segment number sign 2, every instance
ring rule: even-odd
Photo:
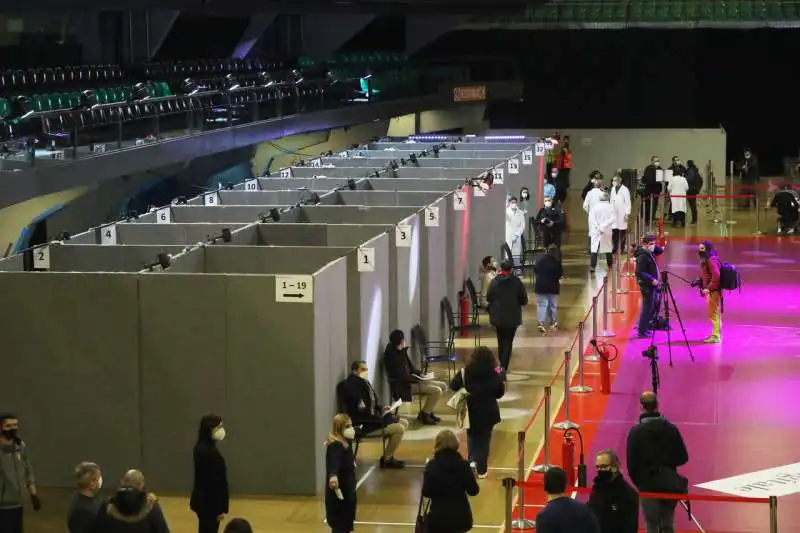
[[[100,228],[100,244],[105,246],[110,245],[114,245],[118,244],[117,239],[117,228],[116,224],[110,224]]]
[[[156,223],[161,224],[167,224],[171,223],[171,209],[168,207],[163,207],[165,208],[158,209],[155,214],[156,214]]]
[[[375,249],[373,248],[362,247],[357,249],[358,265],[358,272],[375,272]]]
[[[395,241],[397,247],[411,247],[411,226],[407,224],[398,224],[396,227],[396,236]]]
[[[33,258],[32,265],[34,269],[41,270],[50,270],[50,249],[49,245],[45,245],[39,247],[32,250]]]

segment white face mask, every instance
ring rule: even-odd
[[[552,202],[544,202],[544,207],[548,208],[552,206]]]
[[[552,172],[551,175],[552,178],[557,178],[558,176],[558,172]]]
[[[526,192],[524,192],[520,195],[522,199],[527,200],[529,197],[528,193]]]
[[[218,441],[222,441],[224,440],[226,436],[226,432],[225,428],[216,428],[212,433],[212,439]]]
[[[360,379],[368,380],[368,371],[363,371],[358,374],[358,377],[362,378]]]
[[[612,182],[612,185],[615,187],[619,187],[621,183],[620,182],[615,180],[615,181]]]
[[[342,435],[346,440],[354,440],[356,435],[355,433],[355,429],[351,426],[352,427],[348,427],[343,430]]]
[[[660,167],[660,163],[659,161],[655,161],[654,163],[653,161],[653,165],[656,167]]]
[[[98,491],[102,488],[103,484],[103,480],[102,476],[100,476],[97,481],[97,489]]]
[[[518,209],[518,205],[515,203],[511,204],[510,204],[509,208],[513,211],[516,211]]]

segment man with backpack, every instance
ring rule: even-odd
[[[701,261],[700,265],[701,269],[700,287],[707,304],[708,317],[712,325],[712,334],[703,341],[708,344],[716,344],[721,342],[721,327],[722,293],[723,285],[721,281],[721,265],[717,250],[710,241],[702,240],[698,247],[698,254]]]

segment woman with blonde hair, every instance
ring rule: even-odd
[[[352,442],[355,438],[355,430],[349,416],[341,413],[334,416],[332,430],[328,436],[326,448],[326,457],[327,485],[325,495],[326,519],[332,533],[348,533],[353,531],[356,511],[356,488],[355,459],[352,447]]]
[[[465,533],[473,528],[473,519],[468,496],[478,495],[479,489],[475,475],[469,464],[459,453],[459,442],[457,437],[451,430],[445,429],[438,434],[435,439],[434,456],[425,467],[422,491],[422,497],[429,499],[429,506],[422,505],[423,521],[425,531],[433,533]]]

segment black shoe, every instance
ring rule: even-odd
[[[437,423],[441,422],[441,418],[432,413],[429,414],[429,415],[431,419]]]
[[[438,423],[430,414],[422,412],[420,412],[417,418],[422,424],[427,425],[435,425]]]
[[[402,469],[406,466],[404,461],[398,460],[393,457],[389,458],[385,458],[381,457],[380,462],[380,468],[391,469]]]

